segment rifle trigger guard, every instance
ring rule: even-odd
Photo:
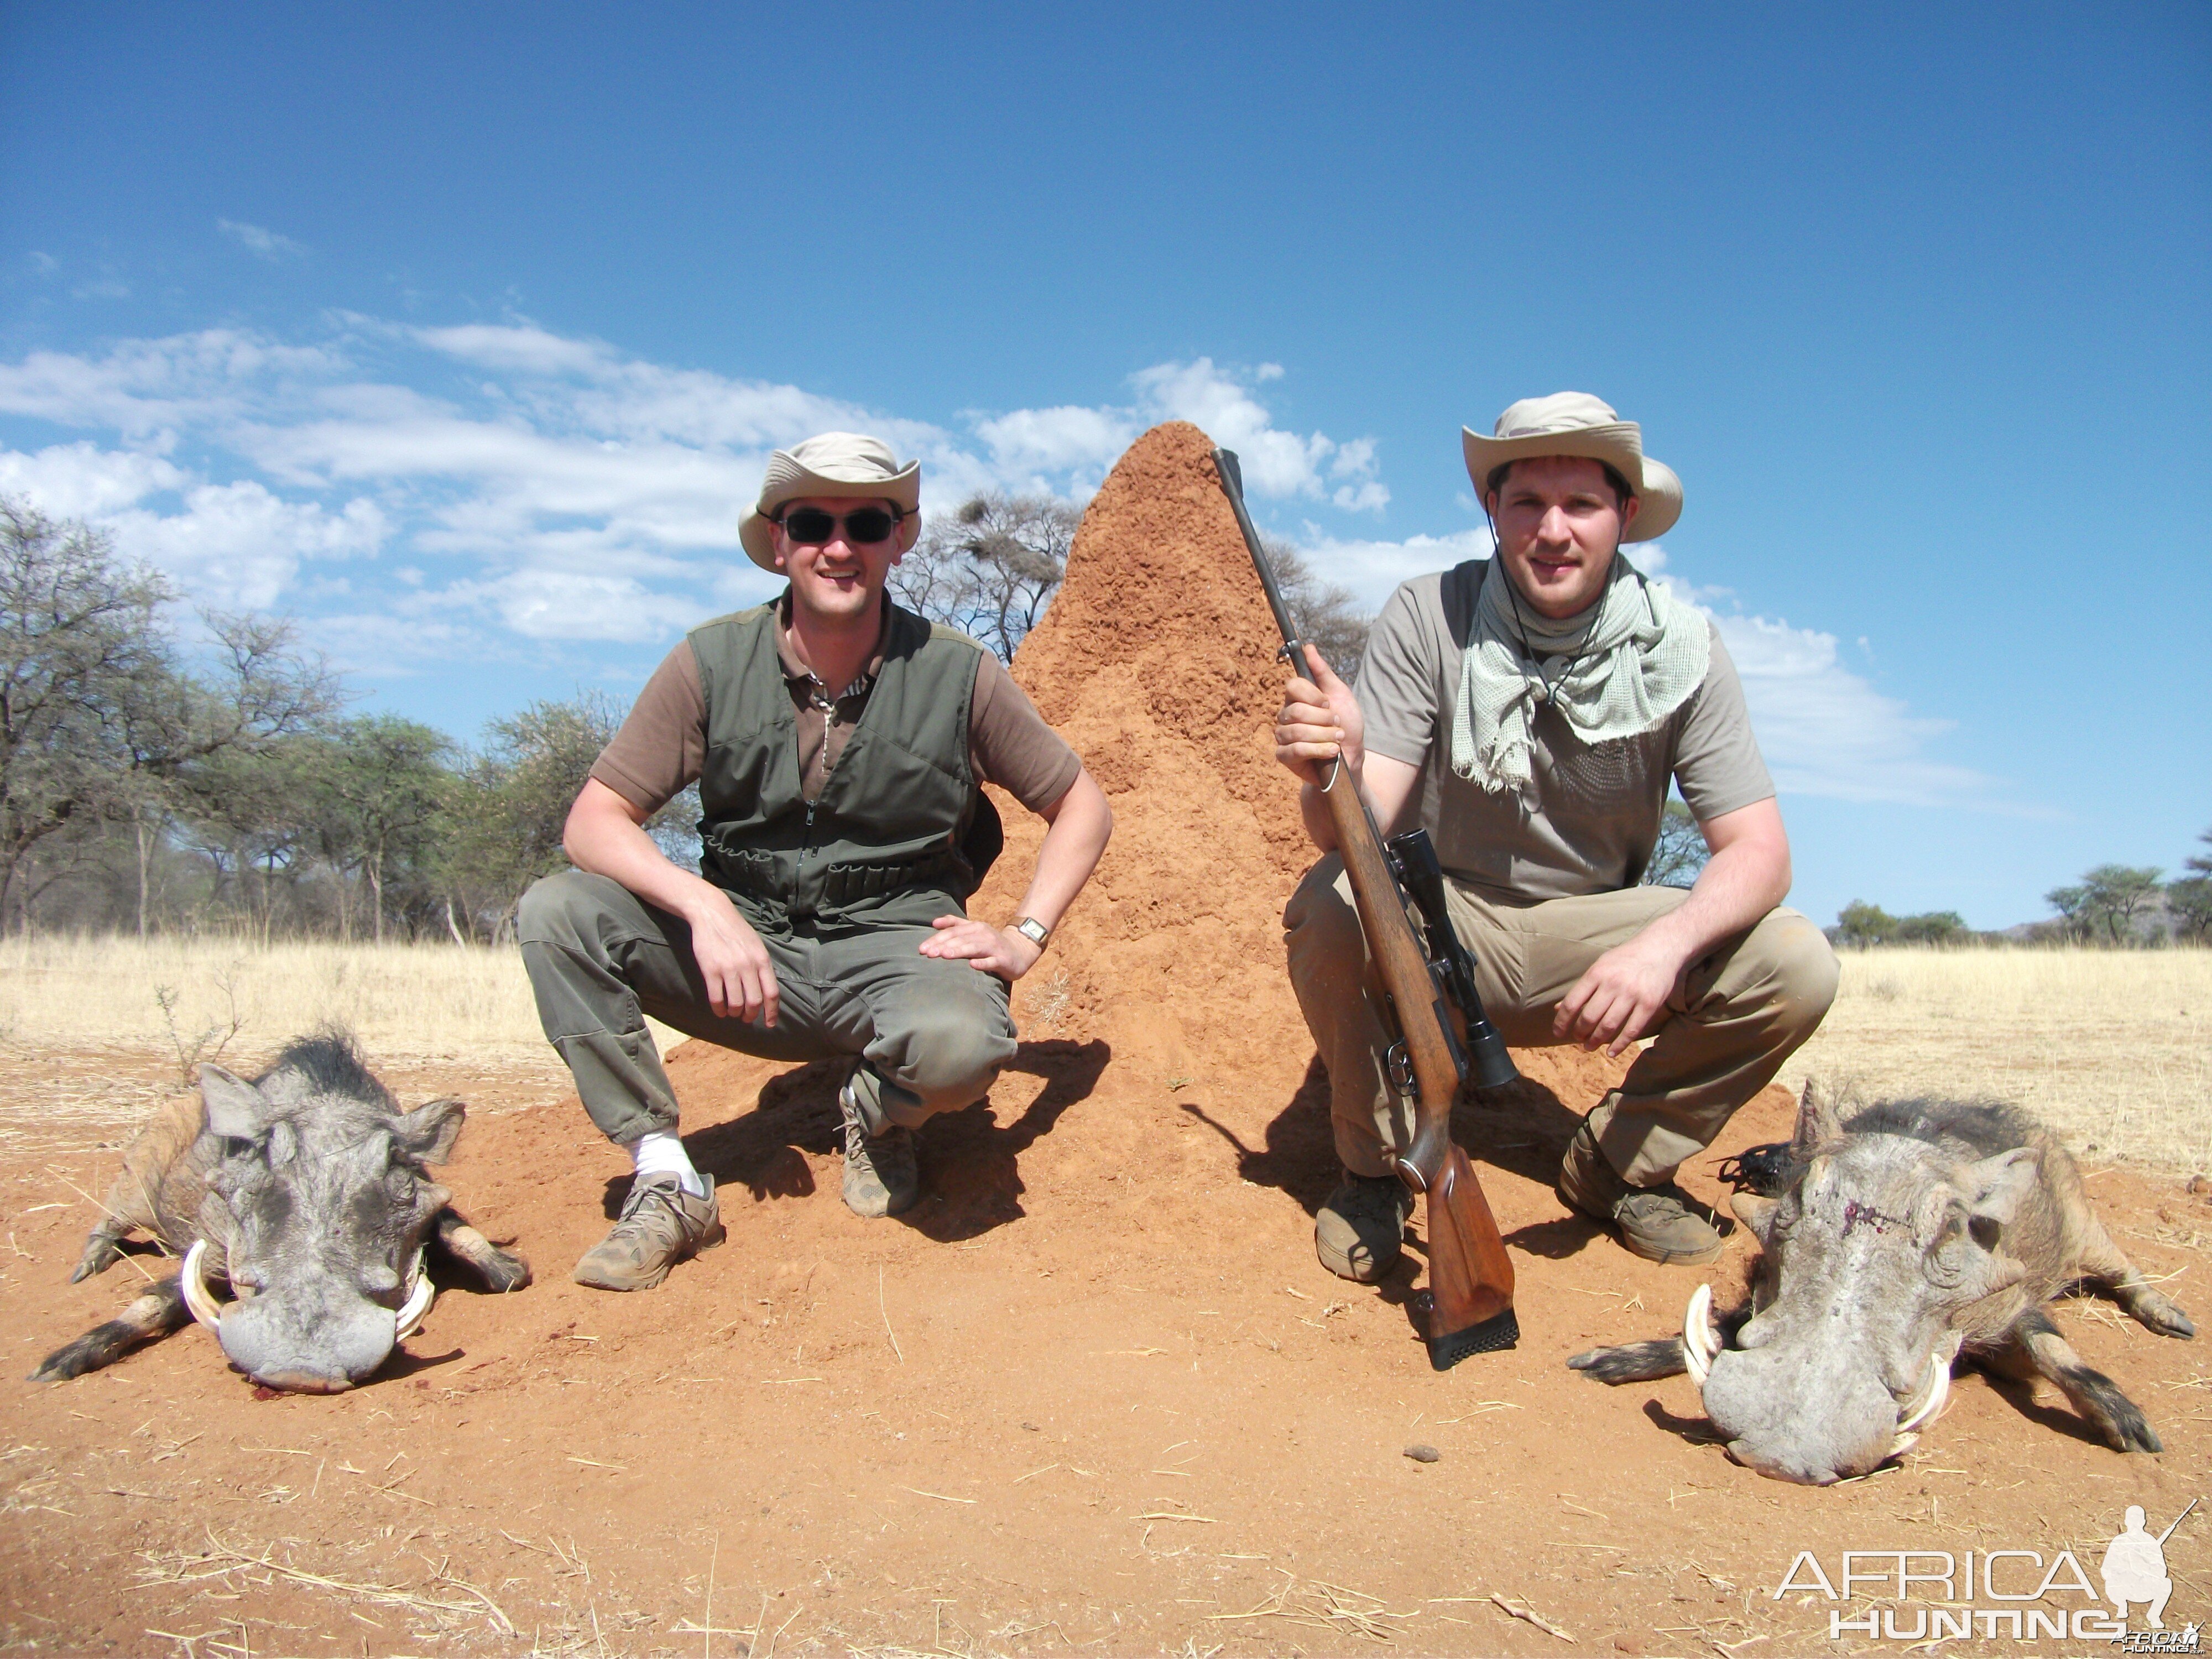
[[[1385,1066],[1390,1082],[1401,1096],[1410,1099],[1418,1094],[1418,1083],[1406,1045],[1401,1040],[1392,1044],[1385,1056]]]

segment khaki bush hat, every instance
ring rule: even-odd
[[[1498,417],[1492,437],[1462,428],[1465,462],[1480,498],[1486,496],[1489,475],[1498,466],[1516,459],[1543,456],[1590,458],[1611,465],[1627,482],[1641,505],[1626,538],[1638,542],[1656,539],[1674,526],[1682,512],[1682,484],[1674,471],[1642,453],[1638,424],[1620,420],[1613,408],[1589,394],[1565,392],[1515,403]]]
[[[878,438],[835,431],[810,437],[788,450],[775,450],[769,457],[757,502],[740,520],[740,542],[750,560],[763,568],[775,570],[773,518],[787,501],[811,497],[876,499],[889,501],[906,515],[900,521],[897,532],[900,552],[910,551],[919,534],[919,460],[900,466],[891,448]]]

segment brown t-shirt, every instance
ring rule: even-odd
[[[1753,733],[1739,678],[1717,630],[1711,631],[1708,673],[1686,702],[1649,732],[1593,747],[1582,742],[1554,705],[1539,707],[1532,723],[1530,795],[1487,792],[1449,767],[1450,729],[1464,647],[1472,630],[1481,561],[1401,584],[1371,628],[1356,689],[1368,750],[1422,768],[1420,822],[1430,830],[1441,864],[1457,877],[1505,896],[1540,900],[1620,890],[1638,881],[1656,845],[1670,777],[1695,817],[1703,822],[1772,797],[1776,793]]]
[[[596,761],[590,775],[646,813],[655,811],[702,775],[707,746],[707,709],[696,659],[688,639],[678,643],[651,677],[620,729]],[[969,719],[970,764],[977,779],[1003,787],[1034,812],[1049,807],[1064,795],[1081,770],[1080,757],[1050,727],[993,652],[979,648]],[[778,651],[793,708],[804,799],[816,799],[862,713],[883,663],[880,653],[850,685],[834,694],[807,670],[791,644],[787,602],[779,609]]]

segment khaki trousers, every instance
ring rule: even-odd
[[[922,906],[918,919],[823,937],[778,929],[753,908],[744,911],[767,949],[777,977],[781,1006],[775,1028],[715,1015],[692,953],[688,925],[606,878],[571,870],[543,878],[526,893],[518,911],[517,933],[545,1033],[570,1069],[584,1107],[608,1139],[626,1146],[649,1132],[676,1129],[678,1106],[643,1016],[725,1047],[770,1059],[793,1062],[851,1055],[865,1059],[854,1091],[868,1133],[919,1124],[935,1113],[962,1109],[984,1095],[1017,1049],[1006,981],[962,962],[921,956],[916,947],[933,932],[921,912],[943,908],[942,898]]]
[[[1589,1121],[1610,1164],[1633,1186],[1656,1185],[1715,1139],[1733,1114],[1774,1078],[1784,1060],[1814,1032],[1834,998],[1838,969],[1823,933],[1803,915],[1778,907],[1746,933],[1720,944],[1686,969],[1659,1018],[1655,1039],[1634,1061],[1625,1080],[1591,1111]],[[1296,994],[1329,1077],[1336,1146],[1346,1170],[1367,1176],[1390,1173],[1389,1152],[1410,1144],[1413,1109],[1388,1082],[1379,988],[1339,856],[1328,854],[1308,872],[1284,912],[1289,968]],[[1489,1019],[1515,1047],[1551,1046],[1556,1007],[1596,958],[1687,900],[1687,890],[1658,886],[1535,902],[1510,899],[1447,878],[1448,904],[1455,927],[1476,959],[1478,988]]]

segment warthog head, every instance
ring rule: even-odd
[[[212,1158],[196,1243],[184,1265],[184,1290],[195,1317],[212,1329],[232,1364],[262,1384],[291,1390],[336,1393],[375,1372],[427,1310],[432,1291],[422,1265],[427,1235],[450,1194],[428,1178],[425,1165],[447,1158],[465,1120],[460,1103],[440,1099],[404,1114],[345,1047],[313,1045],[293,1050],[257,1085],[213,1065],[203,1065],[201,1082]],[[223,1268],[238,1299],[219,1304],[205,1284],[209,1267]]]
[[[1797,1131],[1802,1176],[1778,1199],[1738,1194],[1733,1207],[1764,1247],[1749,1318],[1727,1347],[1711,1322],[1709,1290],[1692,1296],[1682,1338],[1689,1373],[1700,1385],[1705,1409],[1737,1461],[1772,1477],[1819,1486],[1867,1472],[1911,1445],[1946,1402],[1950,1364],[1961,1343],[1955,1321],[1968,1306],[2023,1279],[2023,1264],[1998,1249],[2004,1230],[2038,1180],[2038,1152],[2025,1146],[1976,1161],[1955,1162],[1927,1140],[1890,1133],[1840,1134],[1832,1113],[1808,1102]]]

